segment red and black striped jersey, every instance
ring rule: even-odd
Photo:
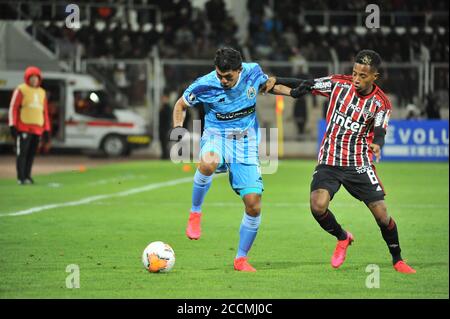
[[[369,146],[372,143],[375,127],[387,128],[391,112],[391,104],[385,93],[376,85],[371,94],[364,96],[358,94],[352,82],[352,76],[348,75],[332,75],[328,77],[315,79],[312,89],[312,93],[316,95],[322,95],[329,98],[326,119],[326,131],[321,143],[318,159],[319,163],[334,166],[370,166],[372,163],[373,153]]]

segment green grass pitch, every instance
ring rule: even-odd
[[[418,271],[415,275],[399,274],[393,270],[389,253],[374,219],[363,203],[353,199],[342,187],[329,206],[343,226],[354,234],[355,242],[349,249],[346,263],[337,271],[330,266],[330,259],[336,240],[321,229],[309,212],[309,186],[315,163],[311,161],[281,161],[276,175],[264,175],[265,190],[263,198],[261,226],[249,258],[258,271],[254,273],[236,273],[232,266],[238,240],[238,231],[243,212],[242,200],[230,189],[226,176],[215,179],[205,201],[202,239],[190,242],[184,235],[190,204],[192,182],[179,179],[193,177],[193,170],[184,173],[181,164],[157,161],[147,161],[110,165],[81,172],[76,171],[37,176],[35,186],[18,186],[13,179],[0,179],[0,298],[284,298],[449,298],[449,240],[448,163],[380,163],[376,168],[388,194],[386,200],[390,214],[396,219],[404,258]],[[141,254],[147,243],[161,239],[170,244],[176,252],[176,264],[171,272],[164,274],[150,274],[141,265]],[[66,288],[66,266],[76,264],[80,271],[80,289]],[[365,270],[370,263],[379,266],[379,288],[366,288],[366,280],[371,273]],[[47,205],[73,203],[15,217],[9,214]],[[78,202],[86,198],[92,198],[89,203]],[[179,181],[172,184],[163,184],[169,181]]]

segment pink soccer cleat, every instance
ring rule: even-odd
[[[339,240],[337,244],[331,260],[331,264],[333,268],[338,268],[342,265],[345,260],[348,246],[350,246],[354,240],[353,236],[351,233],[347,232],[347,238],[344,240]]]
[[[234,269],[238,271],[249,272],[256,272],[256,269],[249,264],[248,261],[248,257],[239,257],[234,260]]]
[[[401,260],[396,263],[395,262],[394,269],[397,271],[401,273],[409,274],[413,274],[416,273],[416,270],[415,270],[407,264],[406,263],[405,261]]]
[[[201,217],[202,213],[198,213],[190,212],[187,229],[186,230],[186,234],[189,239],[193,240],[197,240],[200,238],[201,234]]]

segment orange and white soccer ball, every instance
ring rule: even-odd
[[[144,266],[148,271],[153,273],[162,272],[166,272],[170,271],[173,267],[175,263],[175,255],[174,251],[171,246],[161,241],[156,241],[151,243],[144,249],[142,257],[142,261]]]

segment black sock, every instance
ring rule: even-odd
[[[379,225],[382,235],[382,236],[385,241],[392,256],[393,260],[393,264],[397,263],[398,261],[402,260],[401,253],[400,245],[398,235],[397,227],[395,222],[393,218],[391,216],[389,224],[387,226],[383,225]]]
[[[336,221],[335,217],[330,210],[327,209],[326,213],[322,215],[316,216],[313,212],[313,215],[316,220],[323,229],[329,233],[334,236],[339,240],[343,240],[347,239],[347,234],[342,228],[340,224]]]

